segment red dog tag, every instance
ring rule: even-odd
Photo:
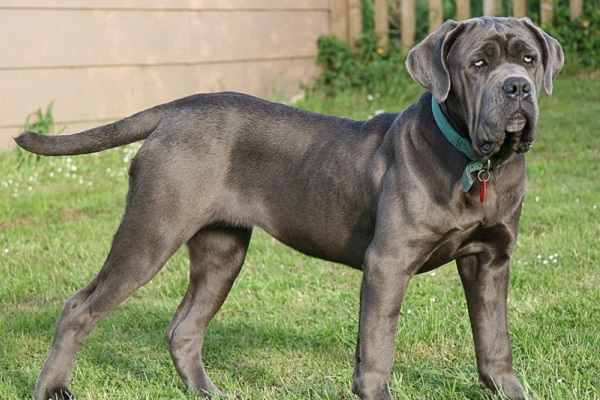
[[[486,198],[486,180],[481,180],[479,190],[479,198],[481,203],[484,203]]]

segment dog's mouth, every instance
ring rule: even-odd
[[[531,147],[535,138],[535,121],[530,118],[521,110],[511,115],[506,121],[504,132],[501,139],[497,141],[484,141],[476,145],[476,149],[484,161],[493,156],[498,159],[508,159],[512,153],[523,153],[528,151]]]
[[[520,111],[512,115],[507,122],[507,125],[505,129],[506,138],[505,139],[506,146],[516,153],[524,153],[530,150],[531,147],[535,138],[535,121],[533,121]]]
[[[525,115],[521,112],[517,112],[511,116],[507,122],[507,125],[505,129],[506,133],[517,133],[523,131],[528,121]]]

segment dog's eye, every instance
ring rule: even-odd
[[[524,55],[523,60],[526,64],[532,64],[534,60],[533,57],[529,56],[525,56]]]
[[[484,67],[486,64],[485,60],[478,60],[473,64],[475,68],[476,69],[478,70]]]

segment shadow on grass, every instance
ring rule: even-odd
[[[230,386],[243,381],[250,387],[281,387],[281,365],[290,365],[300,375],[312,375],[311,380],[315,386],[327,384],[325,374],[335,370],[347,376],[349,388],[353,363],[354,346],[348,343],[348,336],[355,336],[356,330],[340,332],[340,320],[310,321],[300,325],[293,319],[252,320],[241,318],[217,317],[209,327],[203,349],[203,353],[209,374],[218,382],[226,375]],[[101,323],[86,341],[78,354],[75,366],[81,370],[75,386],[92,385],[91,379],[109,382],[113,380],[139,380],[141,384],[149,383],[154,386],[161,386],[164,381],[177,381],[176,373],[162,335],[172,315],[166,310],[143,310],[136,308],[117,312]],[[9,383],[4,387],[14,389],[13,398],[30,398],[39,370],[51,343],[55,320],[60,311],[47,307],[41,310],[23,312],[12,310],[13,322],[8,325],[14,339],[11,348],[3,351],[5,359],[15,360],[6,377]],[[402,375],[401,382],[392,382],[392,390],[401,395],[404,385],[410,392],[447,394],[450,388],[465,399],[492,399],[491,394],[477,385],[475,368],[447,373],[417,365],[397,365],[394,369],[394,375]],[[33,350],[37,353],[23,360],[23,350],[15,341],[17,337],[26,342],[37,343]],[[285,393],[305,393],[304,380],[286,388]],[[330,369],[326,372],[319,372],[324,365]],[[185,391],[183,383],[178,383],[180,389]],[[338,375],[337,379],[347,380]]]
[[[421,368],[417,365],[394,367],[394,373],[401,373],[403,377],[402,380],[403,384],[412,387],[419,387],[410,391],[413,392],[423,393],[423,399],[438,398],[448,398],[449,393],[454,393],[457,398],[473,400],[500,400],[500,398],[494,396],[492,392],[485,388],[480,387],[477,381],[477,375],[475,367],[466,369],[457,373],[447,373],[440,370],[436,370],[428,368]],[[396,388],[392,387],[392,391],[402,392],[403,388],[401,385]],[[403,398],[401,395],[396,397]]]

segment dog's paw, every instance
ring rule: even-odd
[[[510,400],[536,400],[532,395],[527,396],[523,387],[514,374],[503,374],[498,376],[480,376],[480,386],[486,386],[494,392],[494,393],[499,394]]]
[[[71,391],[68,388],[64,387],[56,387],[48,391],[47,396],[44,398],[47,400],[74,400],[75,398]]]

